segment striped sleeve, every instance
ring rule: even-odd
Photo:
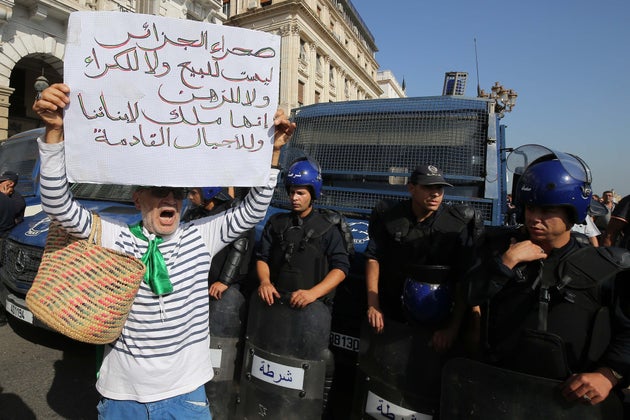
[[[51,219],[60,222],[64,229],[75,236],[82,238],[88,238],[91,227],[91,213],[74,200],[70,191],[66,173],[64,149],[64,143],[50,144],[45,143],[38,139],[41,166],[40,173],[40,187],[42,208],[48,214]]]
[[[213,256],[224,247],[238,238],[241,234],[254,227],[264,218],[271,201],[276,184],[279,171],[275,169],[272,169],[266,186],[252,187],[247,195],[241,203],[237,206],[229,209],[222,213],[223,217],[216,215],[207,218],[196,220],[196,224],[200,230],[204,241],[208,247]]]

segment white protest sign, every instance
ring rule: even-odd
[[[75,12],[70,15],[63,77],[71,90],[69,107],[65,110],[64,131],[68,178],[72,182],[177,186],[252,186],[266,184],[273,145],[273,117],[278,105],[280,37],[268,33],[193,21],[130,13],[112,12]]]

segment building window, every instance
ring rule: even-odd
[[[261,4],[262,7],[268,6],[272,4],[272,0],[261,0],[260,4]]]
[[[331,64],[329,67],[329,81],[332,85],[334,82],[334,68]]]
[[[300,81],[298,81],[298,96],[297,100],[298,102],[298,106],[303,106],[304,104],[304,92],[305,86],[304,82]]]
[[[319,103],[320,101],[320,92],[316,91],[315,92],[315,97],[314,99],[315,103]]]
[[[320,75],[322,74],[323,70],[322,60],[322,56],[318,53],[316,55],[316,73]]]
[[[223,4],[222,9],[223,14],[227,16],[228,17],[230,17],[230,0],[223,0]]]

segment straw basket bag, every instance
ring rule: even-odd
[[[66,232],[59,224],[51,222],[43,255],[36,277],[26,296],[26,304],[36,317],[54,330],[76,340],[93,344],[104,344],[113,342],[119,337],[140,284],[143,278],[145,270],[144,264],[137,258],[100,246],[101,224],[100,217],[94,213],[92,217],[92,229],[88,239],[77,239]]]

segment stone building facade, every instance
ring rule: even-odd
[[[36,95],[33,83],[42,74],[51,83],[63,81],[63,61],[68,17],[72,11],[101,11],[112,10],[149,14],[235,26],[275,33],[281,36],[281,57],[280,106],[287,110],[303,105],[321,102],[378,98],[384,93],[377,81],[378,64],[375,59],[376,47],[374,38],[349,0],[55,0],[0,0],[0,141],[20,131],[38,127],[39,121],[30,108]]]
[[[373,36],[350,1],[340,0],[223,0],[228,25],[276,33],[282,36],[280,96],[280,106],[285,109],[321,102],[329,102],[378,98],[383,93],[376,80],[379,66],[374,56],[377,50]]]
[[[379,98],[401,98],[406,97],[403,78],[403,86],[400,86],[392,72],[389,70],[385,70],[383,71],[379,71],[377,75],[377,82],[381,88],[383,92]]]

